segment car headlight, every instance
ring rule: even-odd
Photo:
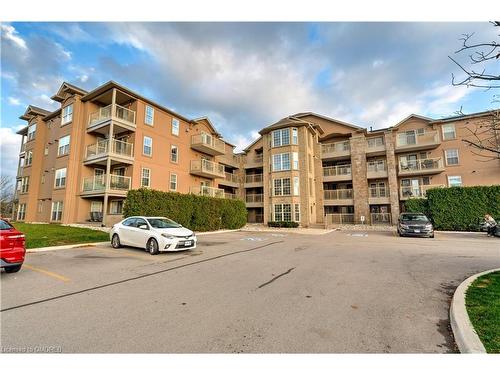
[[[400,224],[401,228],[404,229],[409,229],[409,226],[405,224]]]
[[[425,227],[425,229],[430,230],[432,229],[432,224],[427,224]]]
[[[173,240],[175,237],[171,235],[163,233],[161,235],[166,238],[170,240]]]

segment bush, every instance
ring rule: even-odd
[[[125,201],[123,211],[124,217],[135,216],[165,216],[194,231],[208,231],[222,229],[237,229],[243,227],[246,223],[247,212],[244,202],[239,200],[216,198],[171,192],[166,192],[155,190],[141,188],[143,189],[130,190]]]
[[[289,228],[296,228],[300,225],[299,224],[298,222],[288,221],[269,221],[268,224],[269,227]]]
[[[409,199],[405,204],[405,210],[423,212],[430,218],[434,225],[435,229],[442,230],[455,230],[459,231],[474,230],[479,230],[478,224],[479,220],[487,213],[491,214],[495,218],[500,218],[500,185],[492,186],[457,187],[430,189],[427,193],[427,199]]]

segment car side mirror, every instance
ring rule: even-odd
[[[140,224],[138,228],[140,229],[147,230],[148,228],[148,226],[146,224],[142,224],[141,226]]]

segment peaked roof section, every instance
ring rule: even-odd
[[[499,108],[491,110],[485,111],[469,114],[468,115],[464,114],[455,116],[445,117],[446,118],[432,120],[431,123],[439,123],[453,121],[466,119],[480,117],[491,115],[497,113],[497,115],[500,111],[500,108]]]
[[[248,152],[256,143],[262,139],[262,136],[259,136],[259,137],[255,139],[252,143],[245,148],[243,150],[244,153]]]
[[[387,129],[393,128],[397,128],[405,122],[411,118],[417,118],[426,121],[431,122],[434,120],[431,118],[420,115],[415,114],[411,114],[399,122],[396,125],[392,126],[391,126]]]
[[[28,121],[34,116],[38,115],[45,116],[51,113],[52,112],[32,105],[29,105],[23,115],[19,117],[20,119]]]
[[[204,116],[205,117],[202,117],[191,120],[192,123],[198,123],[204,121],[208,124],[211,131],[215,133],[218,137],[222,137],[221,136],[215,128],[211,122],[208,117]]]
[[[87,91],[78,87],[67,82],[63,82],[60,87],[56,94],[51,97],[51,99],[58,102],[62,102],[65,98],[65,93],[69,93],[83,95],[87,94]]]
[[[276,122],[264,128],[259,131],[259,134],[263,135],[275,129],[278,129],[284,126],[289,125],[295,126],[307,124],[314,125],[308,121],[302,120],[293,116],[289,116],[284,118],[283,118]]]
[[[322,115],[312,112],[305,112],[301,113],[297,113],[291,117],[300,118],[308,116],[313,116],[341,124],[348,127],[358,130],[366,130],[366,128],[362,127],[349,123],[339,120]]]

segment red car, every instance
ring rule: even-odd
[[[18,272],[21,268],[24,261],[26,251],[25,246],[25,235],[21,232],[15,229],[9,222],[4,219],[0,219],[0,267],[5,269],[6,273],[11,273]]]

